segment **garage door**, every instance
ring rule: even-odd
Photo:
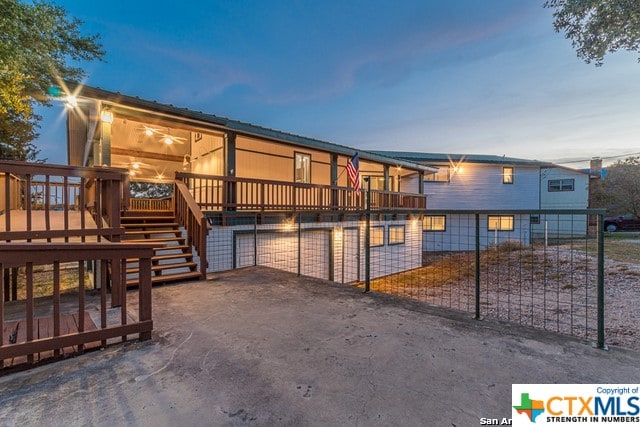
[[[294,273],[298,272],[298,233],[260,232],[257,235],[257,245],[254,249],[254,234],[236,234],[236,267],[250,266],[255,264],[278,269]],[[300,265],[301,274],[324,279],[329,279],[330,239],[330,230],[315,230],[313,231],[302,231],[301,236],[301,261]],[[257,263],[254,263],[255,253],[257,251]]]
[[[343,246],[342,271],[341,281],[344,283],[350,283],[361,280],[359,275],[360,269],[359,230],[356,228],[345,228],[343,234]]]

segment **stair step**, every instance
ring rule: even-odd
[[[193,279],[200,278],[201,276],[200,272],[194,271],[196,272],[191,272],[179,273],[161,276],[152,276],[152,284],[166,283],[175,281]],[[135,286],[139,285],[138,277],[134,279],[131,279],[126,282],[127,287]]]
[[[172,250],[191,250],[191,247],[187,245],[168,245],[166,246],[161,246],[154,248],[153,247],[154,253],[154,254],[161,251]]]
[[[193,262],[183,262],[179,263],[173,263],[154,265],[152,267],[152,271],[154,272],[173,269],[180,268],[190,268],[197,267],[197,263]],[[129,274],[135,274],[139,273],[139,267],[127,268],[126,273]]]
[[[192,253],[176,253],[178,254],[157,255],[152,257],[152,262],[166,260],[183,258],[188,259],[194,258]]]
[[[125,216],[120,218],[122,223],[147,223],[168,222],[175,222],[175,217],[171,216]]]
[[[173,253],[175,254],[155,255],[152,258],[152,262],[166,260],[177,259],[181,258],[188,259],[194,258],[192,253]],[[155,250],[168,249],[187,249],[187,246],[168,246],[170,247],[158,248],[154,248]],[[135,258],[128,258],[126,262],[135,262],[139,259]]]
[[[122,241],[122,243],[158,243],[177,242],[181,242],[182,244],[187,240],[182,237],[171,237],[169,238],[164,238],[142,239],[127,239]],[[176,245],[168,247],[166,246],[163,248],[174,248]]]
[[[182,234],[182,230],[170,229],[162,229],[158,230],[125,230],[125,236],[142,236],[164,234],[172,234],[177,236]]]
[[[179,227],[179,224],[176,222],[158,222],[156,223],[127,223],[121,224],[121,227],[126,228],[172,228]]]

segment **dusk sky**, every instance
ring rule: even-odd
[[[89,85],[357,148],[452,153],[490,154],[560,162],[597,156],[605,158],[640,152],[640,66],[635,55],[625,52],[606,56],[602,68],[578,60],[570,42],[552,29],[552,11],[542,7],[543,1],[483,0],[423,1],[129,1],[91,2],[83,1],[55,1],[84,22],[84,33],[100,33],[106,54],[105,61],[85,64]],[[44,112],[40,141],[41,157],[56,163],[66,163],[65,126],[60,103]],[[581,163],[568,163],[573,167],[583,167]]]

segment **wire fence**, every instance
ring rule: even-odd
[[[592,340],[604,348],[604,287],[602,222],[603,212],[595,210],[527,211],[422,211],[351,212],[347,214],[328,214],[324,212],[287,213],[264,215],[257,213],[210,213],[209,221],[213,228],[208,241],[208,259],[210,272],[259,265],[357,286],[366,291],[383,292],[469,313],[476,318],[488,317]]]

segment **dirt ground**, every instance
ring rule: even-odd
[[[481,252],[480,261],[480,315],[591,340],[597,340],[597,254],[594,242],[589,241],[545,247],[541,245],[522,246],[518,243],[507,243]],[[425,267],[373,280],[370,289],[471,313],[475,313],[475,254],[471,252],[451,252],[447,253],[424,253]],[[640,350],[640,284],[640,244],[628,238],[608,238],[605,243],[605,339],[607,343]]]
[[[120,345],[0,378],[0,417],[3,425],[47,426],[52,425],[215,426],[317,426],[333,425],[364,426],[480,426],[480,418],[512,417],[511,385],[517,383],[627,383],[640,377],[637,352],[612,347],[608,352],[591,348],[590,342],[489,319],[474,321],[468,314],[441,309],[408,299],[379,293],[363,294],[360,289],[261,267],[253,267],[212,275],[209,280],[154,288],[154,330],[152,342]],[[135,311],[135,297],[127,305]]]

